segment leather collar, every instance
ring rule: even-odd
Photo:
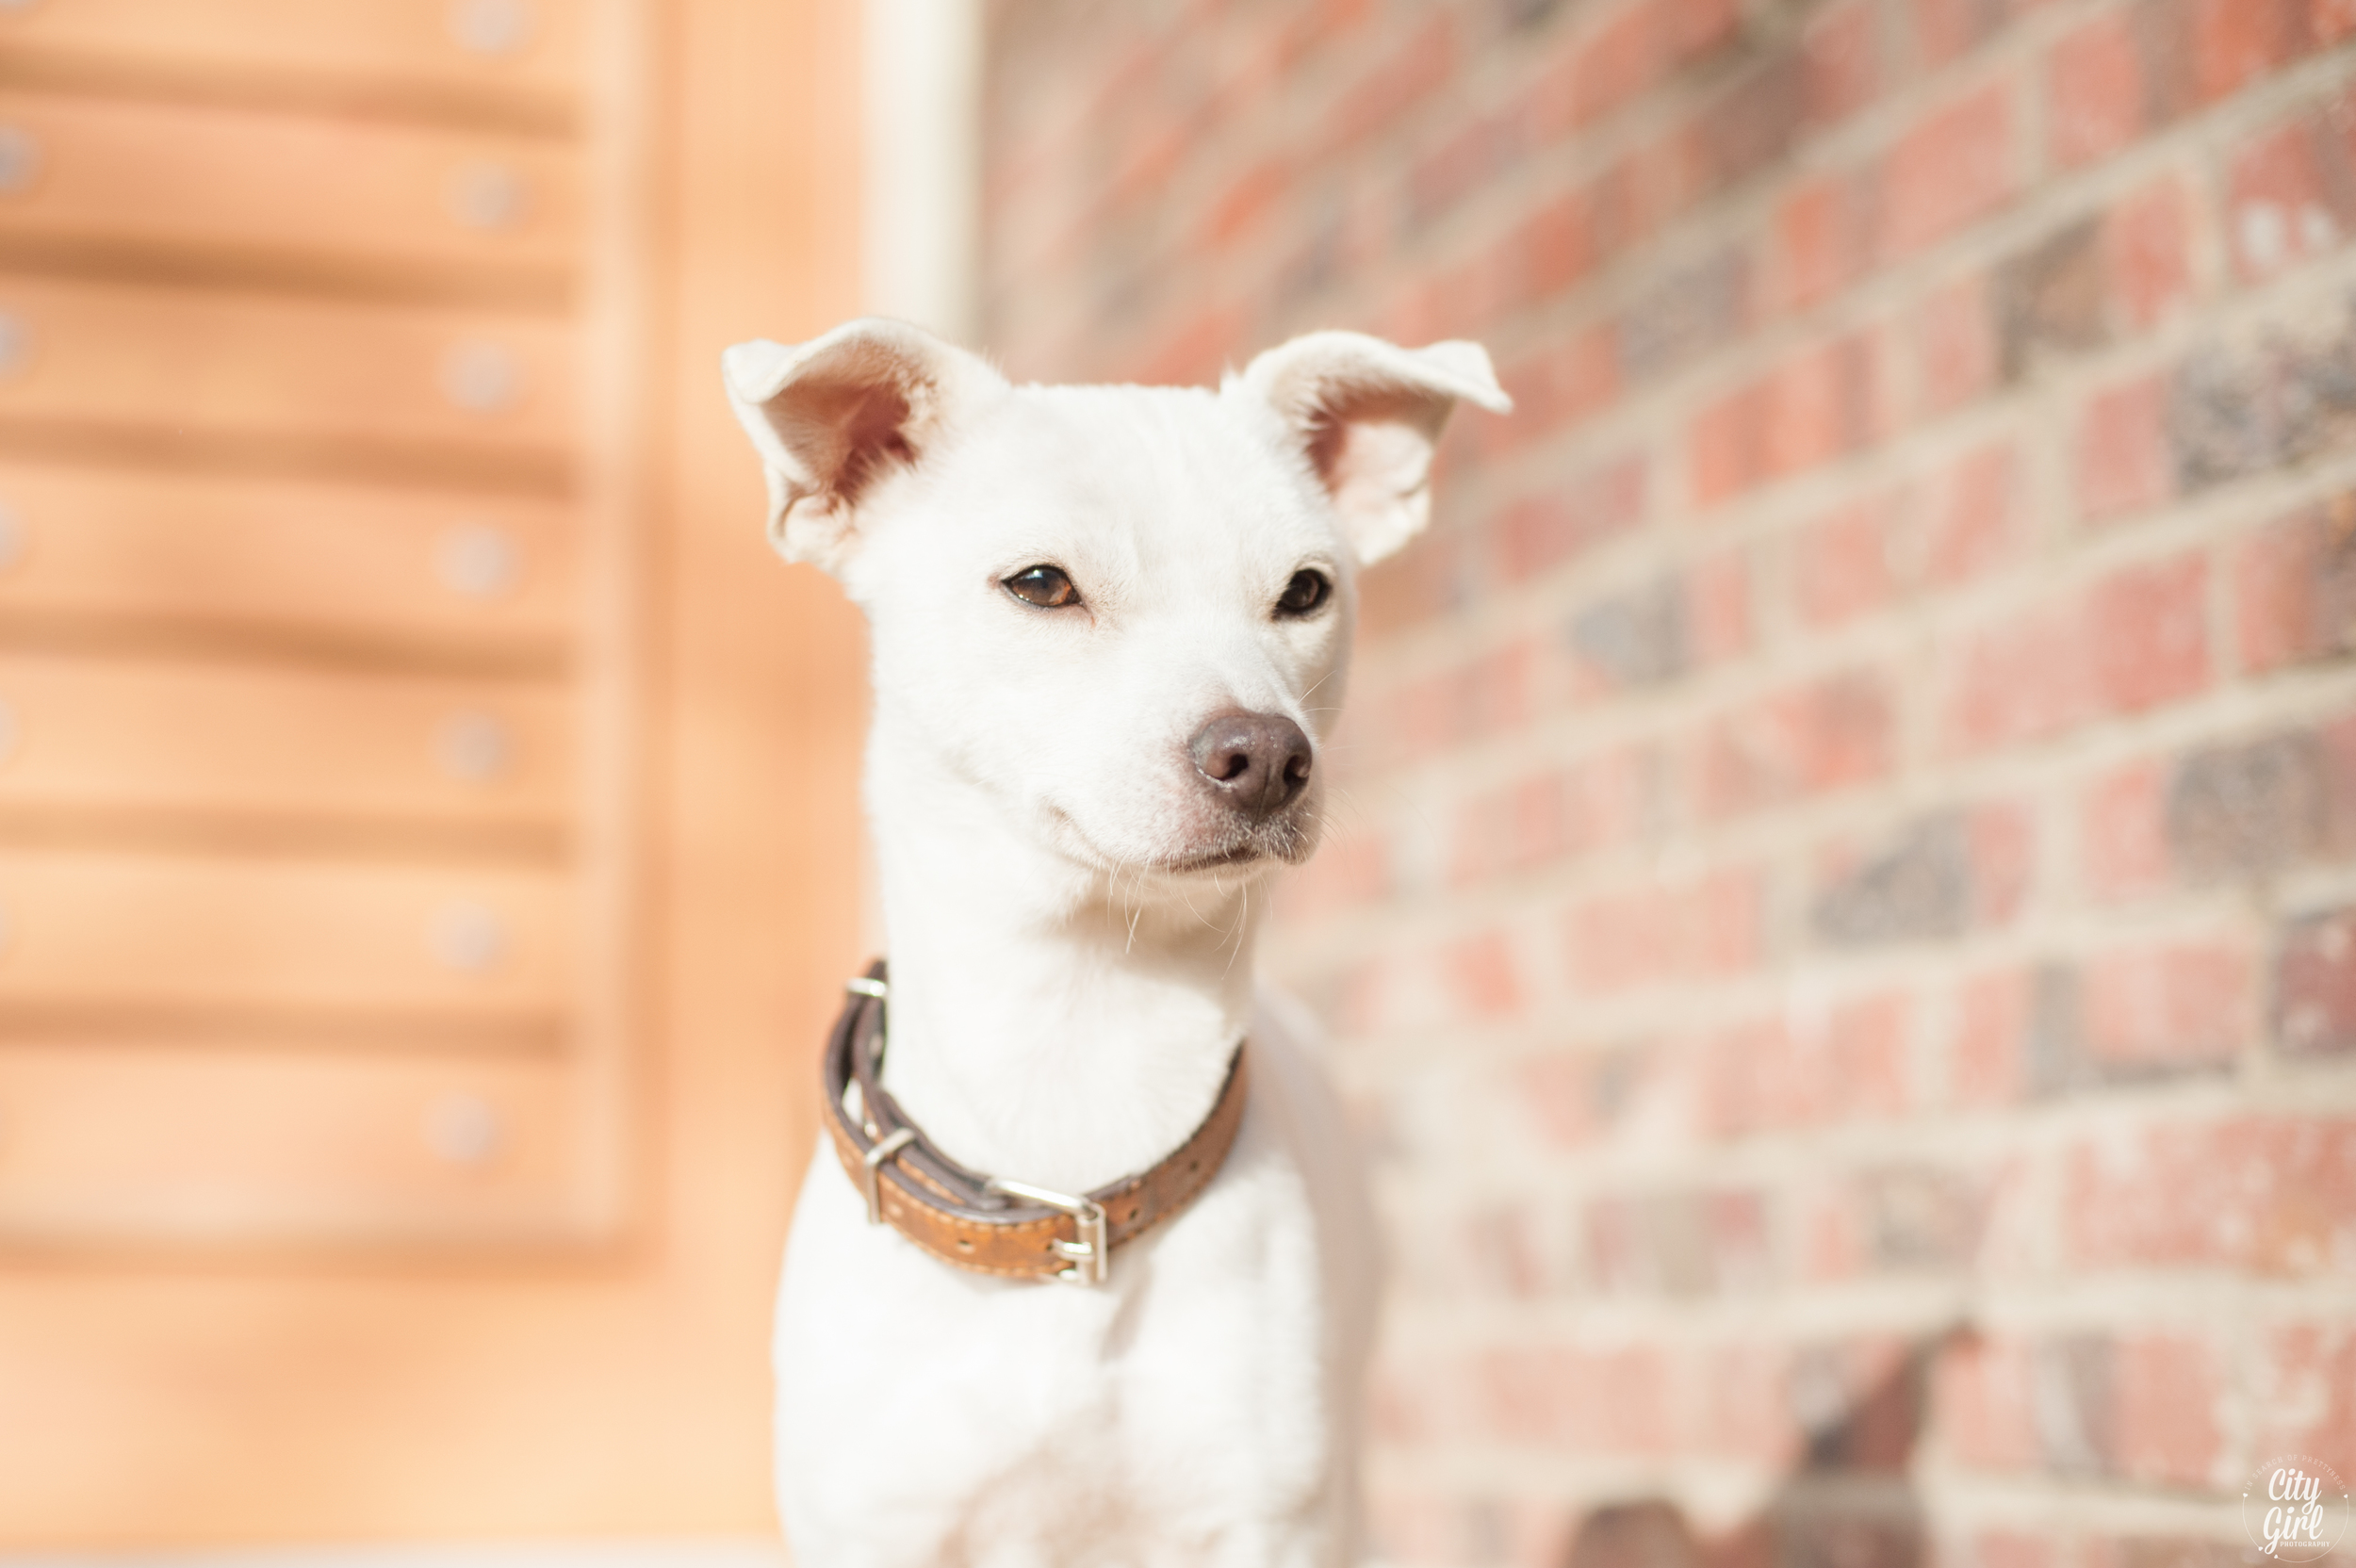
[[[1067,1195],[971,1171],[941,1153],[903,1112],[879,1081],[885,1049],[886,965],[878,958],[862,980],[853,981],[822,1061],[826,1126],[844,1169],[867,1199],[869,1221],[890,1225],[927,1252],[960,1268],[1005,1277],[1100,1283],[1108,1280],[1111,1251],[1184,1211],[1217,1174],[1235,1138],[1247,1095],[1246,1054],[1239,1044],[1211,1112],[1180,1147],[1153,1168],[1082,1195]],[[854,1087],[859,1100],[857,1111],[845,1100]]]

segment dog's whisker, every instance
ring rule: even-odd
[[[1250,889],[1248,885],[1241,891],[1236,926],[1237,943],[1237,954],[1241,953],[1250,929]]]

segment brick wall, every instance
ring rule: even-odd
[[[996,0],[990,18],[985,302],[988,344],[1019,375],[1200,380],[1291,332],[1323,324],[1487,343],[1521,409],[1452,433],[1432,534],[1369,580],[1352,712],[1333,755],[1347,827],[1284,897],[1269,962],[1332,1020],[1335,1068],[1380,1145],[1382,1198],[1399,1233],[1371,1474],[1383,1555],[1400,1564],[1798,1562],[1851,1568],[2155,1568],[2239,1558],[2241,1482],[2261,1459],[2300,1449],[2356,1481],[2356,4],[2347,0]]]

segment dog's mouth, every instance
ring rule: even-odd
[[[1161,858],[1153,863],[1152,870],[1180,875],[1213,873],[1266,864],[1298,864],[1307,859],[1317,844],[1312,820],[1292,814],[1257,825],[1209,849]]]
[[[1223,851],[1194,857],[1163,860],[1154,864],[1153,870],[1173,874],[1190,874],[1245,866],[1274,858],[1268,852],[1256,846],[1242,845]]]
[[[1069,849],[1102,869],[1118,873],[1181,877],[1240,872],[1307,861],[1317,843],[1317,818],[1314,808],[1291,810],[1271,819],[1251,824],[1225,824],[1224,831],[1188,836],[1196,840],[1168,853],[1141,858],[1108,854],[1089,836],[1072,813],[1050,802],[1044,813]]]

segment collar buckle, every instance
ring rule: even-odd
[[[1101,1204],[1089,1198],[1071,1195],[1011,1179],[990,1177],[986,1184],[989,1191],[1050,1207],[1074,1218],[1077,1234],[1077,1242],[1055,1241],[1052,1245],[1056,1254],[1072,1261],[1072,1266],[1059,1271],[1055,1277],[1062,1282],[1098,1287],[1109,1282],[1110,1250],[1105,1212]]]

